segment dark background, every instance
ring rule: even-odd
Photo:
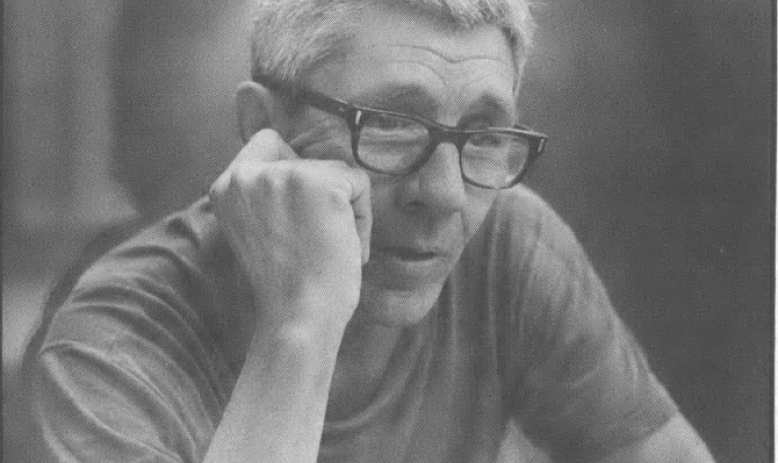
[[[645,347],[655,369],[720,462],[771,460],[772,430],[775,127],[774,6],[768,0],[610,1],[548,0],[535,8],[539,29],[522,96],[525,123],[550,135],[548,150],[527,180],[573,227],[605,281],[614,302]],[[24,389],[18,382],[19,355],[48,289],[89,238],[103,226],[133,216],[153,217],[184,205],[202,193],[239,148],[231,105],[235,85],[248,75],[247,6],[245,1],[72,0],[31,2],[5,1],[3,207],[3,387],[4,462],[35,461],[35,448],[27,448],[29,425],[21,406]]]

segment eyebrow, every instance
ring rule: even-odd
[[[433,119],[440,106],[440,101],[436,98],[423,86],[410,83],[399,85],[392,85],[368,90],[360,94],[353,96],[351,102],[369,108],[414,114]],[[468,112],[473,111],[477,113],[491,113],[499,118],[512,119],[516,104],[511,100],[500,97],[497,93],[488,90],[467,105],[469,111],[463,114],[463,119],[468,119]]]
[[[377,109],[401,112],[409,112],[430,115],[435,114],[441,103],[422,86],[413,84],[404,84],[399,86],[393,85],[380,87],[376,89],[369,89],[353,97],[352,103],[372,108]]]

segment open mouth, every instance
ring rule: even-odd
[[[379,253],[383,253],[406,261],[421,262],[431,260],[440,256],[440,254],[432,251],[425,251],[404,247],[396,247],[391,246],[387,247],[377,247],[376,249]]]
[[[450,269],[449,254],[443,250],[426,246],[413,247],[405,246],[374,246],[371,250],[371,256],[366,277],[380,287],[405,290],[415,290],[425,285],[441,282]]]

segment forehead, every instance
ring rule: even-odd
[[[485,25],[470,29],[464,29],[426,14],[376,5],[365,9],[354,20],[354,31],[347,49],[318,68],[311,74],[310,84],[321,91],[345,98],[399,88],[414,90],[442,100],[468,98],[480,93],[488,93],[490,97],[512,103],[516,73],[512,52],[507,37],[498,26]]]

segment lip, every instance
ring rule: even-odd
[[[371,247],[371,252],[375,251],[380,254],[403,261],[414,262],[422,262],[434,260],[445,257],[446,253],[443,252],[435,248],[418,247],[380,245]]]
[[[416,288],[440,281],[447,274],[450,267],[450,254],[434,247],[378,245],[379,246],[371,246],[371,256],[367,266],[366,277],[382,287],[406,290]]]

